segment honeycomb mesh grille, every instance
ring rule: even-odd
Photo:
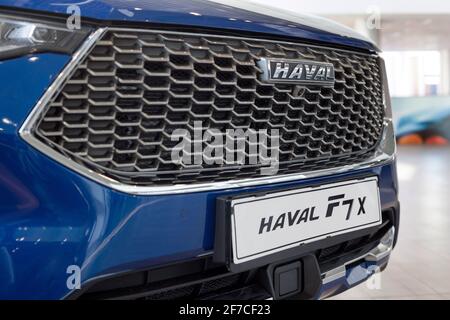
[[[278,175],[325,169],[361,162],[372,156],[382,133],[384,113],[379,63],[377,56],[356,52],[299,44],[261,40],[164,32],[153,32],[122,30],[110,30],[104,34],[52,99],[32,134],[63,155],[90,169],[126,184],[149,186],[222,181],[258,177],[261,173],[261,165],[217,163],[198,165],[177,164],[171,161],[171,152],[178,142],[171,140],[171,133],[177,129],[186,129],[192,133],[195,121],[201,121],[204,129],[217,129],[223,132],[227,129],[279,130],[280,138]],[[259,80],[261,72],[256,63],[262,57],[294,59],[328,62],[335,66],[335,87],[301,86],[289,83],[266,83]],[[209,143],[202,139],[200,143],[205,146]],[[246,141],[246,156],[249,147]]]

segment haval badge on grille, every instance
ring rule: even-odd
[[[301,60],[273,59],[267,58],[260,58],[257,63],[262,72],[261,76],[261,80],[269,82],[290,82],[298,84],[327,86],[333,86],[335,81],[335,72],[333,64],[321,62]]]

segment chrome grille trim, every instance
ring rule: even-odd
[[[73,57],[71,61],[46,92],[25,122],[20,130],[21,135],[28,143],[55,160],[93,180],[116,190],[128,193],[145,195],[156,194],[165,194],[195,192],[210,190],[217,190],[285,182],[346,172],[348,171],[373,167],[393,160],[395,151],[395,144],[393,140],[393,133],[392,122],[388,119],[384,121],[383,136],[388,138],[388,145],[382,146],[385,139],[381,139],[381,143],[370,158],[358,163],[332,168],[307,172],[287,174],[277,176],[261,177],[245,179],[239,179],[209,183],[204,183],[148,186],[126,184],[94,171],[64,156],[35,137],[33,133],[39,120],[47,110],[46,108],[75,70],[101,37],[108,31],[151,32],[160,32],[147,30],[115,28],[106,28],[98,30],[90,36]],[[227,38],[254,41],[274,42],[276,41],[220,36],[222,38]],[[197,36],[218,37],[210,33],[209,35],[195,35]],[[177,32],[160,31],[169,34],[181,34]],[[312,48],[323,48],[317,46],[307,45]],[[345,52],[354,53],[353,51],[339,50]],[[290,42],[282,42],[288,44]]]

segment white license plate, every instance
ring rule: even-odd
[[[233,257],[234,264],[238,264],[306,243],[381,224],[381,215],[379,191],[377,178],[373,177],[362,180],[358,180],[293,190],[235,199],[231,203],[231,218]]]

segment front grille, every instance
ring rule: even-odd
[[[185,129],[193,134],[194,121],[201,121],[203,129],[217,129],[224,133],[227,129],[260,130],[278,129],[280,137],[278,174],[298,173],[331,168],[361,162],[372,156],[382,133],[384,110],[378,57],[368,54],[296,43],[204,35],[149,31],[111,30],[105,33],[52,99],[32,134],[64,156],[94,171],[126,184],[151,186],[221,181],[260,177],[262,164],[248,164],[249,141],[245,142],[245,161],[242,165],[219,160],[212,164],[200,164],[173,163],[170,155],[178,143],[170,138],[175,129]],[[309,60],[333,63],[336,80],[334,87],[303,86],[287,83],[265,83],[259,79],[261,72],[256,63],[262,57]],[[202,136],[198,142],[205,147],[210,144]],[[271,147],[258,143],[260,148]],[[193,149],[189,156],[196,155]]]

